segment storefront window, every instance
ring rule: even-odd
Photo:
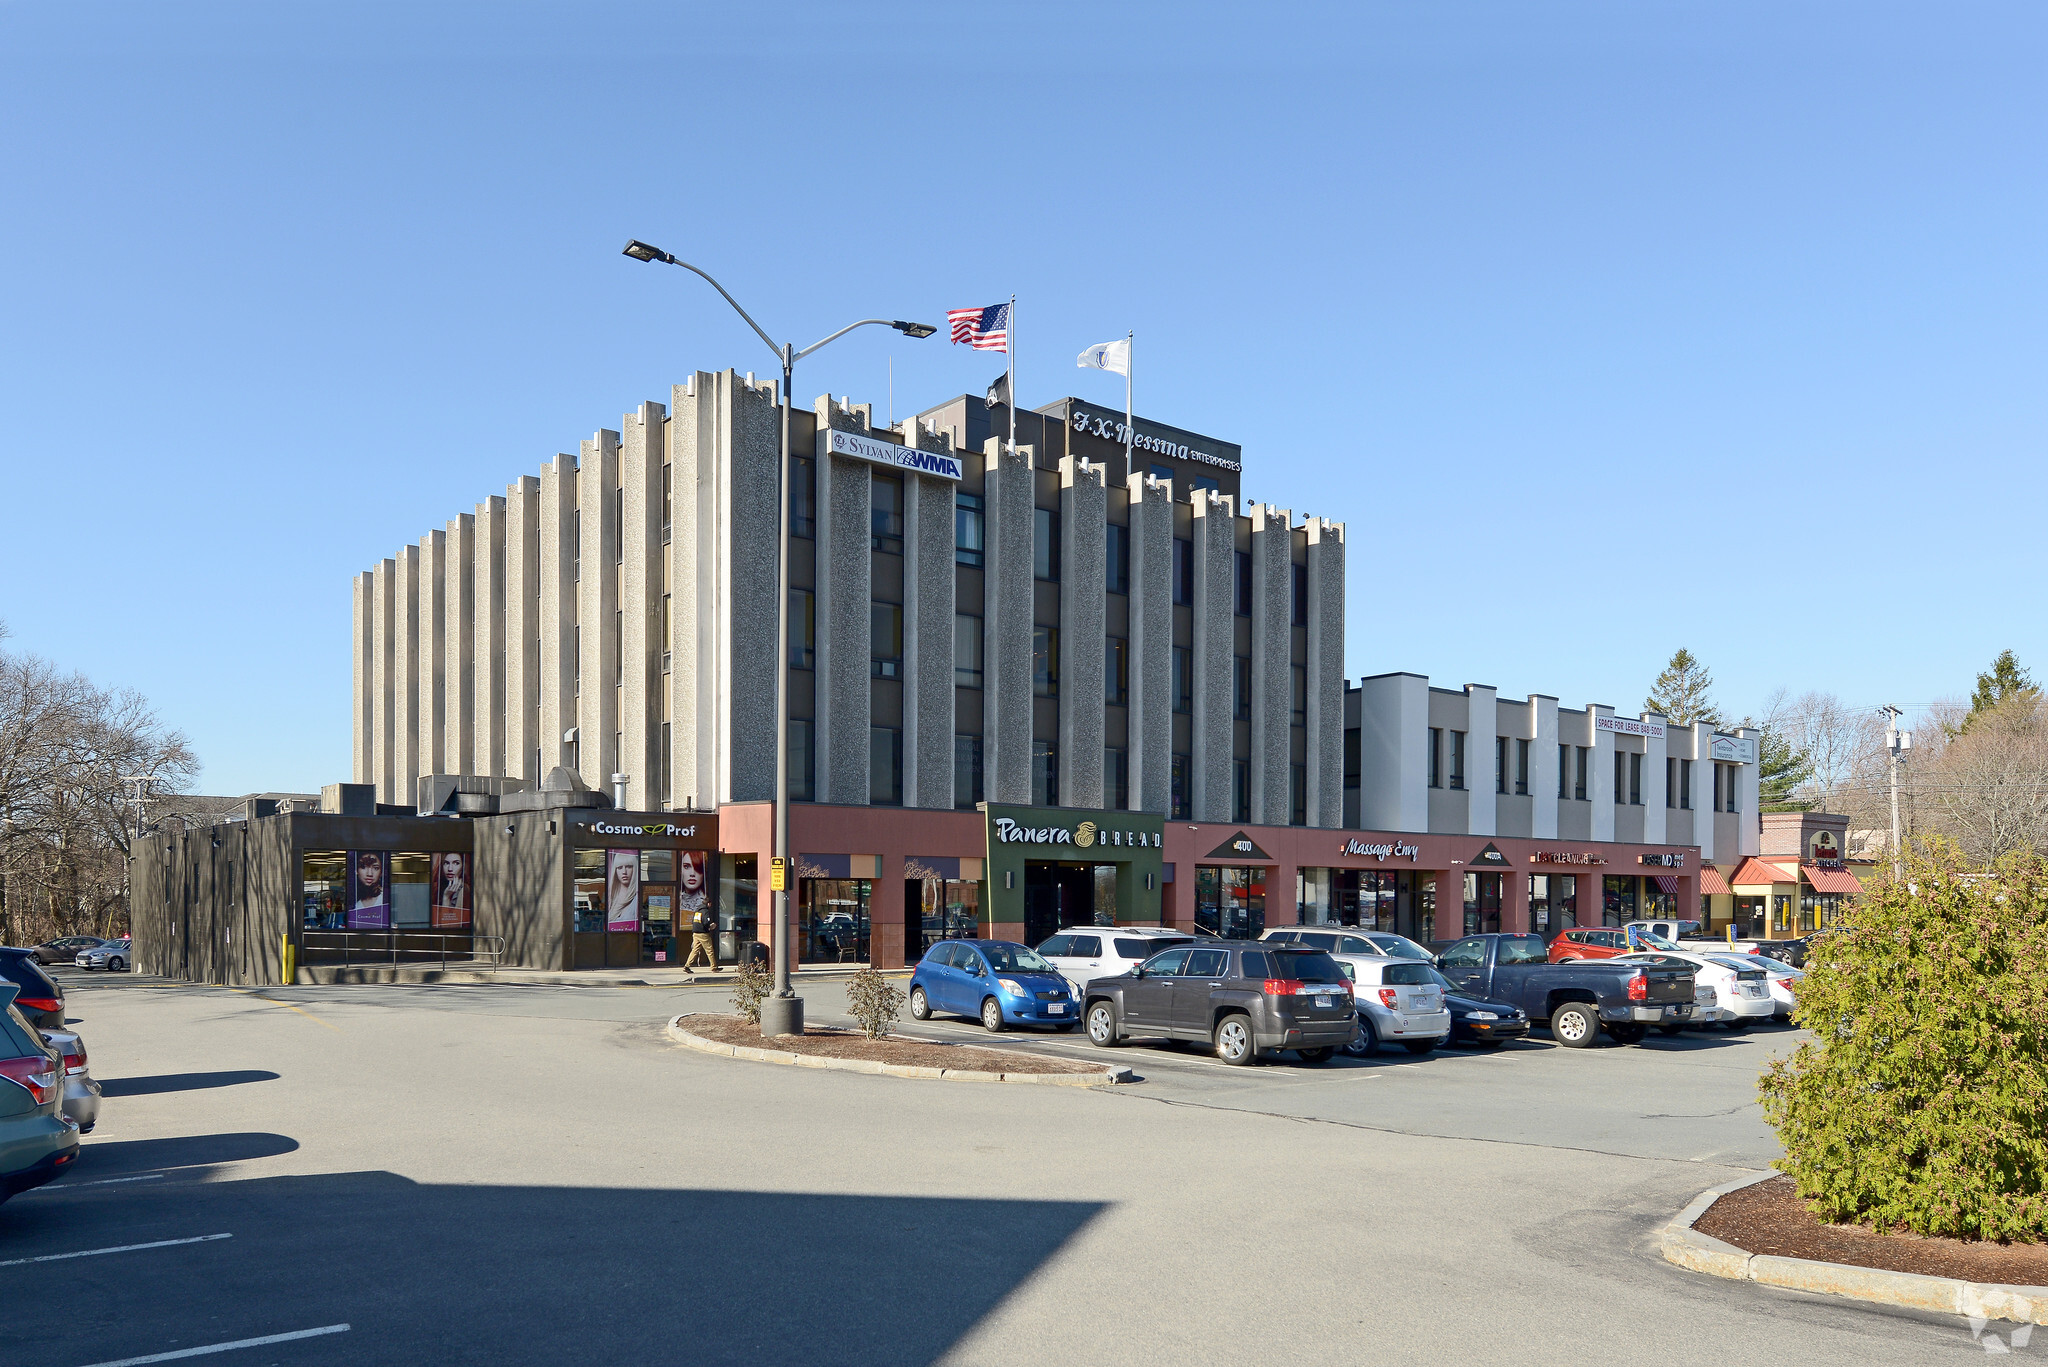
[[[1575,875],[1549,875],[1552,883],[1553,911],[1553,931],[1575,928],[1578,924],[1578,887],[1579,877]]]
[[[919,943],[906,945],[906,959],[913,963],[922,958],[931,945],[947,939],[983,938],[983,928],[979,905],[979,883],[972,881],[930,878],[919,881],[920,896]]]
[[[1297,909],[1299,923],[1306,925],[1332,924],[1338,920],[1333,871],[1327,868],[1306,868],[1297,870]]]
[[[1642,919],[1675,919],[1677,912],[1677,899],[1674,893],[1665,891],[1650,877],[1643,880]]]
[[[1773,895],[1772,902],[1774,931],[1779,932],[1789,932],[1790,928],[1791,905],[1793,898],[1789,895]]]
[[[1464,934],[1499,933],[1502,895],[1502,875],[1495,873],[1479,873],[1467,872],[1464,876]]]
[[[758,917],[758,857],[753,855],[723,855],[721,859],[721,877],[717,886],[717,903],[719,910],[718,954],[721,962],[737,962],[749,952],[757,939]]]
[[[870,914],[872,879],[802,879],[800,885],[798,940],[798,961],[813,963],[864,963],[869,957]]]
[[[602,933],[605,929],[606,904],[605,893],[607,870],[606,852],[601,849],[579,849],[574,851],[574,920],[576,933]]]
[[[1618,927],[1637,918],[1637,878],[1630,876],[1606,876],[1603,881],[1603,926]]]
[[[1550,875],[1533,875],[1528,875],[1528,898],[1529,930],[1535,934],[1548,935],[1551,931]]]
[[[1839,894],[1817,892],[1808,885],[1802,884],[1800,888],[1799,933],[1803,935],[1837,924],[1840,913],[1841,898]]]
[[[1227,939],[1258,939],[1265,928],[1266,869],[1258,866],[1244,867],[1198,866],[1196,870],[1197,889],[1196,924],[1198,928]]]
[[[469,855],[458,852],[441,852],[430,856],[432,869],[431,890],[431,925],[437,931],[465,930],[472,926],[474,903]]]
[[[1426,946],[1436,939],[1435,921],[1436,909],[1436,879],[1425,875],[1420,878],[1416,889],[1418,941]]]
[[[347,854],[341,851],[309,851],[303,857],[302,886],[303,927],[312,930],[342,930],[345,926],[347,911]]]

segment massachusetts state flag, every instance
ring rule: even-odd
[[[977,349],[992,350],[1007,353],[1011,311],[1011,304],[1005,303],[986,307],[949,310],[948,315],[951,331],[951,341],[955,344],[965,343]]]

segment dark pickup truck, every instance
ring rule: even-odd
[[[1691,1020],[1695,1007],[1695,984],[1691,971],[1594,960],[1549,964],[1546,946],[1541,936],[1495,933],[1464,937],[1442,950],[1438,969],[1460,992],[1517,1005],[1533,1019],[1547,1020],[1553,1037],[1563,1046],[1579,1048],[1595,1045],[1602,1030],[1621,1043],[1641,1042],[1651,1025],[1672,1025]]]

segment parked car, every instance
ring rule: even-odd
[[[1716,952],[1710,956],[1729,965],[1760,969],[1765,972],[1774,1007],[1774,1019],[1781,1022],[1789,1022],[1796,1007],[1797,988],[1805,975],[1804,969],[1795,968],[1781,961],[1754,954]]]
[[[1125,973],[1163,949],[1196,943],[1194,936],[1158,927],[1070,926],[1039,944],[1036,951],[1079,989],[1097,977],[1110,977]]]
[[[1322,951],[1263,942],[1230,941],[1173,948],[1153,956],[1126,974],[1093,980],[1085,990],[1084,1017],[1091,1042],[1107,1048],[1134,1036],[1209,1041],[1223,1063],[1251,1065],[1264,1050],[1294,1050],[1304,1062],[1322,1063],[1352,1039],[1356,1029],[1355,1002],[1349,982],[1335,960]]]
[[[1355,928],[1331,926],[1301,926],[1267,929],[1259,938],[1264,941],[1301,944],[1333,954],[1383,956],[1384,952],[1366,933]]]
[[[81,952],[106,942],[99,937],[82,935],[62,937],[34,947],[31,952],[40,964],[73,963]]]
[[[1526,1012],[1511,1002],[1494,1000],[1459,991],[1441,971],[1431,967],[1433,978],[1445,991],[1444,1001],[1451,1017],[1450,1043],[1469,1042],[1485,1047],[1499,1047],[1510,1039],[1528,1036],[1533,1026]]]
[[[1410,1053],[1427,1054],[1448,1039],[1453,1024],[1439,976],[1429,964],[1382,955],[1341,954],[1332,956],[1352,983],[1357,1012],[1357,1030],[1344,1049],[1354,1057],[1377,1055],[1383,1041],[1401,1043]]]
[[[1700,921],[1685,919],[1648,919],[1629,921],[1624,928],[1633,927],[1645,930],[1672,942],[1713,939]]]
[[[0,948],[0,983],[11,983],[20,990],[14,1005],[36,1025],[52,1029],[62,1029],[65,1023],[64,993],[60,985],[42,969],[32,950],[16,948]]]
[[[1596,1045],[1602,1032],[1622,1043],[1641,1042],[1651,1025],[1684,1024],[1695,1011],[1695,984],[1691,969],[1596,961],[1550,962],[1540,935],[1489,933],[1465,937],[1446,948],[1437,967],[1463,993],[1513,1004],[1533,1019],[1547,1021],[1553,1037],[1562,1045],[1578,1048]]]
[[[1044,1024],[1071,1031],[1080,1016],[1077,990],[1048,962],[1025,945],[1006,941],[952,940],[932,946],[913,972],[908,1004],[913,1018],[923,1021],[940,1012],[977,1018],[992,1034],[1013,1025]]]
[[[50,1181],[78,1158],[79,1126],[62,1113],[62,1056],[43,1042],[29,1018],[16,1004],[20,990],[17,982],[0,980],[0,1201]]]
[[[1586,959],[1597,959],[1653,950],[1676,950],[1681,947],[1668,937],[1650,928],[1650,922],[1633,922],[1621,928],[1573,928],[1559,933],[1550,943],[1548,957],[1551,962],[1571,962]]]
[[[96,1124],[101,1100],[101,1086],[90,1076],[87,1052],[81,1037],[74,1031],[41,1030],[42,1040],[60,1054],[63,1072],[63,1094],[62,1113],[77,1124],[81,1134],[90,1133]]]
[[[1685,951],[1662,951],[1624,956],[1608,962],[1666,967],[1690,967],[1698,988],[1711,988],[1714,1000],[1702,1010],[1695,1010],[1693,1025],[1717,1023],[1729,1029],[1741,1029],[1755,1021],[1769,1019],[1776,1013],[1764,969],[1720,963],[1712,956]],[[1675,1024],[1658,1027],[1666,1034],[1675,1034],[1684,1026]]]
[[[77,955],[75,961],[77,967],[90,971],[96,968],[104,968],[112,972],[125,971],[132,959],[132,942],[127,936],[117,940],[110,940],[84,950]]]

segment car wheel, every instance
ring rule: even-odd
[[[1430,1053],[1437,1047],[1438,1041],[1433,1039],[1403,1041],[1404,1048],[1410,1053],[1418,1056]]]
[[[1248,1065],[1256,1060],[1257,1051],[1249,1017],[1234,1013],[1224,1017],[1215,1028],[1213,1039],[1216,1056],[1225,1063],[1234,1066]]]
[[[1606,1032],[1620,1044],[1635,1044],[1641,1042],[1647,1035],[1648,1025],[1635,1023],[1621,1023],[1604,1026]]]
[[[1740,1031],[1746,1029],[1749,1023],[1748,1019],[1744,1017],[1737,1017],[1722,1023],[1725,1030]]]
[[[1669,1037],[1679,1035],[1684,1027],[1676,1024],[1664,1024],[1656,1027],[1659,1034]]]
[[[1553,1014],[1550,1021],[1551,1034],[1561,1046],[1576,1048],[1587,1048],[1597,1045],[1599,1036],[1599,1024],[1596,1011],[1590,1004],[1574,1002],[1562,1005]]]
[[[1335,1054],[1335,1046],[1300,1049],[1296,1051],[1299,1059],[1303,1062],[1313,1064],[1319,1064],[1327,1061]]]
[[[908,1003],[910,1013],[915,1020],[922,1021],[930,1019],[932,1012],[926,992],[922,986],[914,986],[911,990]]]
[[[1006,1028],[1000,1004],[994,996],[985,997],[981,1005],[980,1020],[985,1029],[991,1033],[1000,1033]]]
[[[111,971],[116,972],[123,971],[126,967],[124,959],[116,957],[109,960],[107,967]]]
[[[1562,963],[1575,963],[1581,961],[1580,957],[1568,955],[1559,959],[1557,962]]]
[[[1091,1042],[1101,1047],[1113,1047],[1119,1043],[1115,1009],[1107,1002],[1096,1002],[1089,1010],[1086,1020],[1087,1033]]]
[[[1347,1054],[1353,1057],[1367,1057],[1375,1055],[1379,1052],[1380,1042],[1376,1029],[1368,1016],[1359,1015],[1352,1039],[1344,1046]]]

